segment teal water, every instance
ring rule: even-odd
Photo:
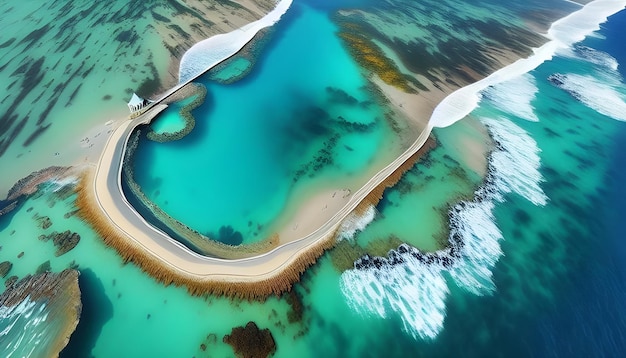
[[[186,123],[184,119],[180,114],[181,109],[193,101],[194,97],[193,95],[192,97],[187,99],[170,104],[160,115],[158,121],[153,121],[150,125],[150,127],[156,134],[173,133],[183,130],[185,127]]]
[[[624,315],[619,302],[623,295],[623,247],[620,222],[622,202],[612,196],[622,197],[623,189],[619,179],[623,177],[623,140],[626,130],[619,109],[626,105],[626,89],[622,75],[624,59],[621,44],[609,46],[620,37],[601,40],[608,32],[605,28],[624,29],[623,12],[613,17],[598,37],[593,37],[521,78],[493,88],[494,93],[504,89],[517,92],[521,101],[511,101],[487,91],[486,98],[472,114],[486,124],[497,141],[496,151],[515,150],[502,158],[491,156],[493,179],[491,193],[481,192],[475,200],[453,215],[456,229],[467,239],[452,268],[414,263],[384,267],[373,277],[366,271],[349,270],[342,274],[345,295],[353,308],[367,316],[397,317],[401,320],[407,333],[422,338],[423,344],[406,343],[406,350],[431,356],[619,356],[623,350]],[[360,235],[365,236],[382,226],[395,227],[397,216],[383,207],[378,219]],[[548,80],[555,73],[565,74],[564,83],[557,86]],[[587,48],[593,43],[607,53]],[[527,103],[538,122],[528,116]],[[493,195],[497,193],[495,201],[484,200]],[[475,248],[488,254],[476,255]],[[378,289],[369,291],[368,284]],[[472,242],[481,242],[474,248]]]
[[[265,51],[250,74],[243,80],[227,85],[216,83],[207,76],[200,80],[208,89],[207,101],[193,112],[196,117],[196,127],[190,135],[179,141],[163,144],[141,140],[136,155],[136,179],[147,196],[174,218],[210,237],[221,240],[220,229],[228,226],[243,235],[243,243],[250,243],[273,234],[272,222],[280,215],[288,200],[303,200],[289,197],[297,186],[310,186],[314,182],[333,188],[333,180],[357,180],[374,165],[380,165],[379,158],[388,157],[400,149],[399,141],[385,118],[386,110],[377,103],[378,99],[368,88],[368,84],[357,64],[352,60],[335,35],[337,28],[325,14],[306,5],[296,3],[279,23]]]
[[[470,2],[463,5],[463,10],[452,14],[447,9],[457,6],[455,1],[418,4],[395,1],[383,4],[364,0],[338,3],[297,1],[271,32],[255,64],[251,64],[248,54],[232,60],[226,68],[206,75],[201,79],[209,93],[205,104],[194,112],[199,125],[189,137],[175,143],[159,144],[141,140],[136,155],[136,181],[149,199],[172,217],[204,235],[229,244],[250,243],[265,239],[277,231],[287,208],[293,210],[295,202],[302,202],[316,188],[356,190],[363,179],[395,154],[414,136],[403,122],[377,104],[379,97],[369,92],[369,82],[337,34],[356,34],[380,49],[380,56],[388,56],[402,76],[408,76],[407,72],[422,76],[419,80],[441,89],[442,84],[435,74],[445,78],[446,85],[458,86],[471,80],[464,65],[485,76],[497,62],[489,53],[494,46],[519,54],[528,53],[530,45],[539,44],[540,37],[524,29],[524,21],[539,22],[536,14],[528,10],[542,7],[534,2],[527,7],[509,9],[493,2],[487,12],[482,4]],[[542,19],[573,10],[572,4],[558,2]],[[362,17],[339,10],[352,7],[363,9]],[[228,78],[238,77],[248,72],[243,80],[228,84]],[[461,26],[467,29],[463,32],[454,31]],[[399,131],[405,132],[404,137],[398,138]]]
[[[593,110],[607,103],[592,103],[593,96],[584,90],[598,85],[587,81],[577,88],[587,104],[578,101],[570,89],[586,77],[605,74],[599,88],[623,101],[611,103],[610,108],[619,108],[625,101],[623,79],[605,68],[578,58],[559,56],[529,74],[537,90],[529,100],[539,123],[525,120],[527,112],[506,103],[486,99],[472,115],[475,120],[497,120],[507,124],[506,130],[521,130],[535,140],[540,166],[541,181],[533,180],[549,200],[541,207],[516,192],[504,193],[503,201],[494,203],[493,222],[502,236],[493,245],[479,248],[497,258],[484,284],[491,282],[490,290],[470,290],[452,269],[433,279],[432,267],[418,271],[411,278],[418,283],[404,297],[444,303],[436,308],[445,316],[434,338],[414,337],[397,311],[387,310],[385,316],[358,313],[342,289],[342,272],[333,265],[332,251],[306,272],[295,290],[301,297],[304,310],[300,322],[290,323],[287,300],[273,297],[264,303],[241,302],[212,297],[189,297],[184,289],[156,284],[131,264],[124,264],[78,217],[64,215],[73,212],[72,197],[60,198],[49,188],[27,199],[16,211],[0,218],[0,261],[9,260],[15,264],[9,276],[33,273],[38,265],[49,259],[54,272],[73,264],[79,264],[85,309],[78,329],[63,356],[151,356],[232,356],[233,351],[220,340],[232,327],[253,320],[262,328],[270,328],[278,344],[277,356],[503,356],[574,356],[581,351],[584,356],[618,356],[624,351],[623,328],[624,259],[622,216],[625,124]],[[452,127],[435,131],[441,145],[432,153],[433,163],[421,163],[407,177],[411,189],[403,196],[389,191],[389,206],[380,205],[378,219],[354,241],[359,244],[378,240],[369,230],[381,230],[381,236],[392,233],[425,250],[437,244],[431,236],[421,240],[421,215],[435,217],[440,204],[473,189],[477,183],[473,167],[456,144],[459,138],[483,136],[463,128],[465,120]],[[620,64],[626,61],[621,54],[624,11],[600,32],[608,38],[587,40],[585,44],[613,55]],[[398,216],[407,217],[406,210],[391,210],[418,201],[419,185],[425,184],[438,191],[456,167],[467,173],[466,181],[455,177],[440,198],[431,197],[416,208],[415,222],[399,225]],[[61,257],[54,257],[54,245],[37,240],[39,234],[69,229],[82,235],[78,247]],[[555,73],[569,74],[569,92],[552,84],[546,78]],[[44,231],[34,215],[50,217],[53,225]],[[430,323],[434,316],[416,309],[414,317]],[[427,224],[426,232],[435,233],[437,225]],[[433,282],[445,285],[427,292]],[[616,43],[613,47],[600,47],[607,42]],[[430,295],[442,291],[444,296]],[[407,237],[412,230],[416,237]]]

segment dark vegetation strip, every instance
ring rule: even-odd
[[[48,123],[47,125],[43,126],[39,126],[26,140],[23,144],[24,147],[27,147],[50,127],[52,123]]]

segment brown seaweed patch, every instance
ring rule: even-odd
[[[302,321],[304,310],[304,306],[302,302],[302,298],[300,294],[294,289],[286,293],[285,294],[287,303],[289,304],[290,308],[287,314],[287,316],[289,323],[294,323]]]
[[[35,273],[37,275],[47,272],[50,272],[51,270],[50,260],[47,260],[38,266]]]
[[[329,253],[330,258],[333,265],[338,272],[342,272],[354,268],[354,262],[359,258],[367,254],[374,256],[385,256],[391,250],[396,248],[404,242],[394,235],[392,234],[385,238],[373,241],[363,247],[349,240],[341,240]]]
[[[415,93],[416,89],[410,85],[417,81],[413,79],[409,80],[408,76],[401,73],[398,67],[393,61],[386,57],[381,48],[364,35],[358,25],[350,24],[354,26],[343,26],[338,35],[346,43],[348,50],[354,59],[363,67],[369,71],[376,74],[386,83],[408,93]],[[422,89],[426,88],[418,83]]]
[[[223,341],[233,347],[233,349],[237,357],[248,358],[255,358],[268,357],[272,355],[276,352],[276,344],[272,335],[269,329],[259,329],[257,325],[252,321],[249,321],[245,327],[237,327],[233,328],[230,334],[224,336]]]
[[[295,259],[287,263],[271,278],[255,281],[237,281],[233,279],[229,281],[205,277],[193,276],[166,263],[131,240],[115,226],[101,209],[94,195],[93,188],[87,184],[93,181],[92,172],[86,172],[81,178],[77,187],[76,207],[79,208],[79,214],[93,229],[102,239],[104,243],[116,250],[123,261],[135,263],[138,267],[158,281],[167,286],[173,284],[186,287],[191,295],[206,295],[227,296],[235,299],[258,300],[263,300],[272,294],[278,296],[283,292],[291,290],[292,285],[299,280],[303,272],[317,261],[320,256],[334,245],[334,233],[323,239],[316,242],[309,247]]]
[[[255,34],[252,40],[247,43],[239,52],[210,69],[207,73],[212,80],[222,84],[232,84],[246,77],[253,69],[259,57],[261,51],[270,40],[274,31],[272,27],[267,27],[269,28],[262,29]],[[248,61],[246,68],[239,73],[229,78],[224,78],[220,76],[220,74],[241,59]]]
[[[0,262],[0,278],[3,278],[7,276],[10,272],[13,266],[13,264],[9,261],[2,261],[4,262]]]
[[[65,231],[60,233],[55,231],[48,235],[40,235],[39,239],[46,242],[52,239],[53,243],[56,248],[55,256],[61,256],[75,248],[78,244],[81,238],[79,234],[75,232],[71,232],[69,229]]]

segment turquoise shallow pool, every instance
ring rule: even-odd
[[[294,187],[310,185],[312,179],[329,187],[333,178],[359,177],[382,155],[398,150],[399,139],[393,133],[384,115],[386,110],[378,104],[379,99],[368,89],[368,82],[335,35],[337,28],[325,13],[296,2],[272,33],[251,73],[241,81],[228,85],[216,83],[205,76],[199,80],[208,87],[208,95],[204,105],[193,111],[197,125],[191,134],[179,141],[162,144],[141,140],[135,157],[136,179],[149,199],[164,209],[171,216],[208,236],[222,241],[227,240],[219,234],[227,226],[240,233],[245,244],[272,235],[272,222],[281,213]],[[167,111],[165,121],[171,122]],[[160,127],[161,118],[154,125]]]

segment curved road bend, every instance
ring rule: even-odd
[[[228,260],[203,256],[194,252],[151,225],[135,211],[124,196],[121,185],[121,173],[123,158],[128,140],[132,132],[138,125],[147,123],[167,106],[158,104],[134,120],[126,121],[113,131],[106,144],[96,168],[93,185],[96,200],[101,210],[119,230],[145,250],[178,271],[202,280],[237,281],[259,281],[276,276],[286,264],[293,262],[312,245],[332,234],[346,217],[353,211],[360,201],[417,151],[425,142],[430,134],[432,127],[428,125],[413,144],[399,157],[371,178],[364,186],[354,193],[346,205],[330,219],[311,234],[280,246],[269,252],[253,257],[242,259]]]

